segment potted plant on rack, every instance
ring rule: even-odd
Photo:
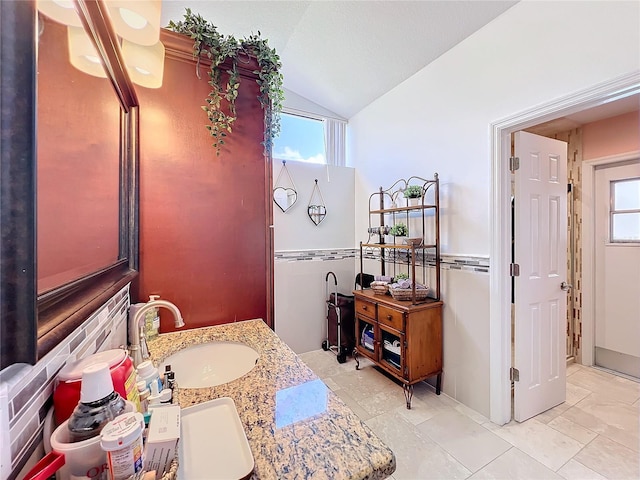
[[[409,275],[406,273],[401,273],[403,272],[396,274],[393,279],[394,282],[397,282],[401,280],[407,280],[409,279]]]
[[[404,223],[400,222],[399,222],[394,225],[393,225],[389,231],[389,235],[392,235],[394,238],[394,243],[396,243],[396,237],[404,237],[408,235],[408,228]]]
[[[419,199],[421,199],[423,195],[423,190],[422,186],[416,185],[409,185],[403,192],[404,197],[408,199],[408,205],[419,205]]]

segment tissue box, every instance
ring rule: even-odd
[[[153,408],[149,424],[147,438],[144,453],[144,469],[147,471],[155,470],[157,480],[169,469],[171,463],[176,455],[177,443],[180,436],[180,407],[177,405],[168,405]]]

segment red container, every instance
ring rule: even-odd
[[[136,385],[136,373],[131,360],[126,351],[121,349],[113,349],[94,354],[83,359],[66,364],[61,370],[56,378],[57,384],[53,396],[56,424],[59,425],[69,418],[80,400],[82,371],[88,366],[98,363],[105,363],[109,365],[114,388],[122,397],[132,402],[138,411],[140,408],[138,392]]]

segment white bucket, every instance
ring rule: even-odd
[[[65,465],[57,472],[59,480],[100,480],[107,478],[108,472],[107,459],[106,452],[103,451],[100,445],[100,435],[80,442],[70,443],[70,437],[67,425],[69,421],[64,421],[53,433],[50,440],[52,449],[57,452],[65,455]]]

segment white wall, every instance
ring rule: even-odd
[[[297,195],[297,202],[284,214],[274,203],[274,251],[343,248],[354,248],[353,226],[355,221],[354,212],[354,170],[349,168],[289,161],[286,166],[296,187]],[[317,227],[308,216],[307,210],[315,184],[316,178],[328,212],[325,218]],[[273,166],[274,187],[282,166],[282,162],[274,161]],[[281,183],[285,183],[286,174],[283,174]]]
[[[325,277],[327,272],[332,271],[337,275],[339,293],[350,294],[355,276],[354,269],[354,170],[350,168],[309,164],[297,162],[287,162],[286,166],[294,182],[298,195],[296,203],[285,214],[274,204],[274,240],[276,256],[274,270],[275,296],[275,331],[297,354],[319,349],[326,335]],[[328,211],[325,218],[317,227],[308,216],[307,209],[315,183],[316,178]],[[274,184],[282,167],[282,162],[273,162]]]
[[[441,177],[442,229],[442,250],[444,254],[487,255],[490,251],[490,123],[590,86],[640,69],[640,3],[607,1],[549,2],[522,1],[425,68],[350,119],[349,164],[356,168],[356,231],[366,231],[368,195],[379,186],[389,186],[396,178],[417,175],[428,177],[437,171]],[[456,361],[444,362],[443,388],[445,392],[484,414],[489,416],[489,388],[460,392],[463,382],[489,384],[489,302],[482,302],[472,311],[459,310],[449,296],[466,294],[471,298],[489,294],[489,277],[482,275],[472,283],[450,276],[445,295],[444,352],[455,352]],[[465,348],[470,337],[478,339],[473,349]]]

